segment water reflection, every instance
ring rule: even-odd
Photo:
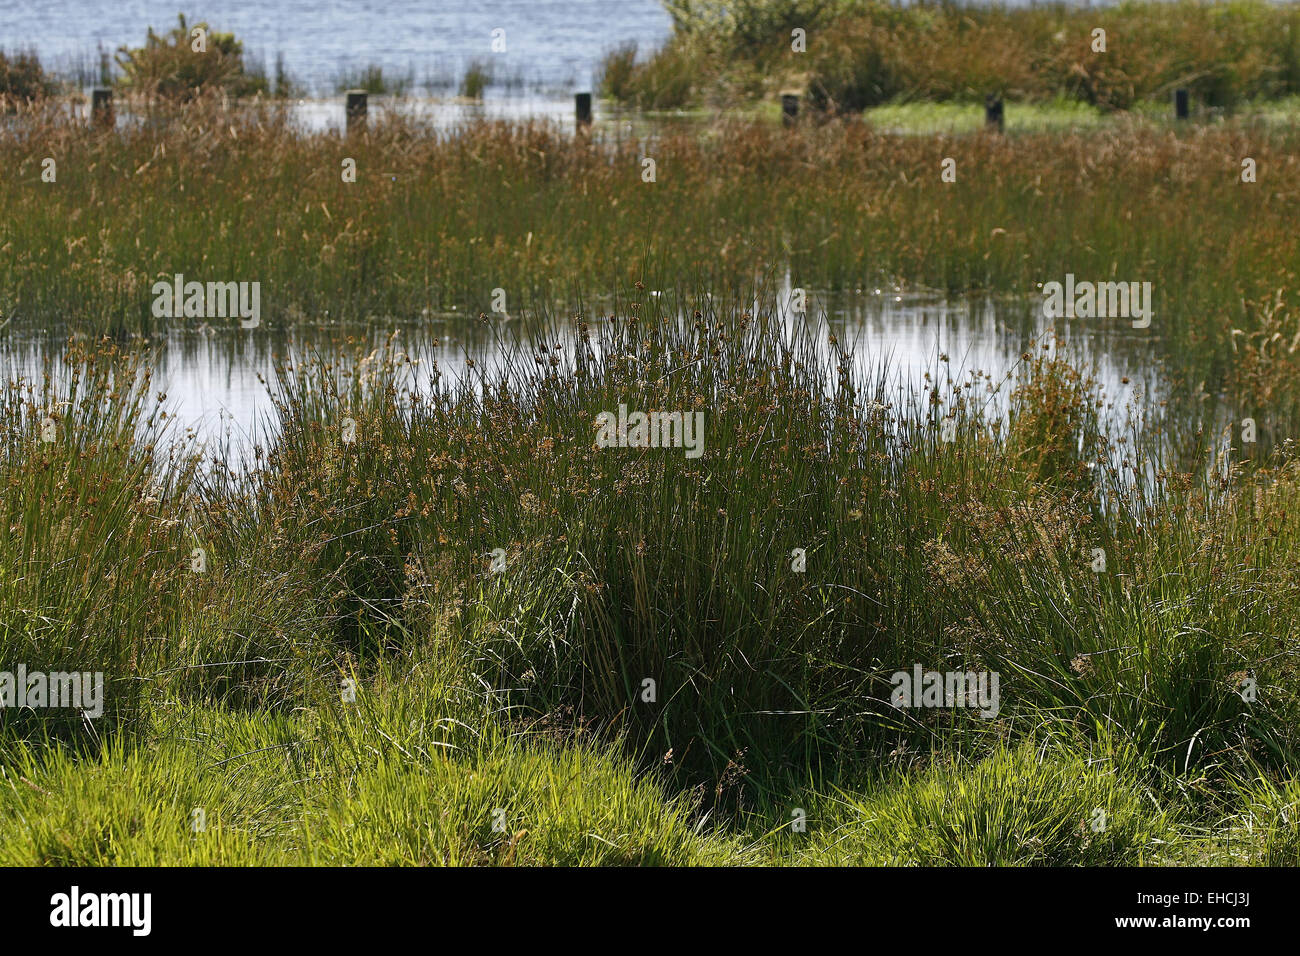
[[[1092,366],[1109,402],[1103,414],[1113,428],[1123,428],[1123,413],[1130,403],[1149,408],[1162,388],[1156,336],[1093,320],[1051,325],[1035,299],[995,298],[953,300],[873,289],[833,294],[810,293],[806,315],[789,312],[789,287],[779,295],[783,320],[792,328],[804,326],[823,344],[830,332],[851,349],[864,376],[888,367],[894,387],[905,393],[922,391],[929,375],[962,380],[972,372],[985,373],[993,384],[1013,381],[1026,349],[1047,344],[1052,355],[1056,332],[1073,360]],[[286,358],[297,364],[314,356],[380,349],[390,340],[414,361],[411,386],[427,390],[435,369],[449,381],[464,375],[468,358],[484,365],[517,337],[526,344],[531,332],[522,322],[472,321],[461,314],[445,314],[414,321],[373,322],[357,326],[298,324],[287,329],[175,328],[151,344],[154,389],[166,393],[178,427],[205,443],[245,451],[269,420],[273,408],[267,388],[277,362]],[[47,356],[57,367],[62,350],[47,337],[10,338],[4,360],[9,375],[37,376]],[[1003,407],[1009,387],[990,397],[990,414]]]

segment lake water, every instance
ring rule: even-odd
[[[497,90],[558,93],[591,88],[592,72],[609,49],[634,40],[643,51],[658,47],[670,35],[671,19],[657,0],[278,0],[207,0],[193,11],[215,30],[234,33],[244,44],[246,55],[271,69],[280,54],[290,75],[318,95],[332,92],[340,75],[373,64],[383,67],[386,75],[411,76],[417,88],[457,84],[471,62],[480,61],[490,65]],[[100,51],[112,53],[123,45],[141,46],[149,26],[160,32],[174,28],[180,5],[174,0],[29,0],[5,5],[0,20],[0,50],[34,49],[46,64],[56,69],[78,64],[97,65]],[[493,52],[494,30],[504,30],[505,52]]]

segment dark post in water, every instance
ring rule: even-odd
[[[592,124],[592,94],[588,92],[575,93],[576,124],[579,131],[589,130]]]
[[[368,97],[367,92],[363,90],[348,90],[346,94],[346,126],[348,134],[363,129],[366,123],[368,107],[367,103]]]
[[[985,103],[986,129],[993,130],[999,133],[1004,132],[1004,107],[1002,97],[996,94],[987,94]]]
[[[797,118],[799,109],[799,98],[798,94],[781,94],[781,100],[782,106],[783,124],[787,127],[793,126]]]
[[[92,89],[92,107],[91,114],[92,124],[99,127],[113,128],[115,120],[112,99],[112,89],[104,87],[100,87]]]

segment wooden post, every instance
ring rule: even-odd
[[[986,129],[993,130],[1000,134],[1004,132],[1004,105],[1001,96],[994,94],[987,94],[985,102],[985,111]]]
[[[92,124],[98,127],[112,129],[115,124],[115,119],[112,98],[112,89],[103,87],[97,87],[92,90],[92,103],[91,116]]]
[[[579,131],[590,130],[592,123],[592,94],[588,92],[575,93],[575,108],[576,126]]]
[[[788,128],[793,126],[797,120],[799,108],[799,94],[781,94],[783,125]]]
[[[368,108],[367,104],[368,96],[366,91],[354,89],[346,91],[346,126],[348,134],[365,129]]]
[[[1189,93],[1187,89],[1176,89],[1174,95],[1175,115],[1176,119],[1183,120],[1189,118]]]

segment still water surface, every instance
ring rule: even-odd
[[[471,357],[481,367],[490,367],[503,342],[511,342],[514,332],[499,321],[495,336],[461,314],[411,321],[352,326],[300,324],[289,329],[190,328],[179,322],[157,342],[152,364],[154,389],[166,392],[178,426],[211,447],[224,446],[242,454],[261,433],[273,410],[267,387],[277,361],[287,358],[298,365],[315,354],[332,355],[345,338],[381,349],[396,330],[394,345],[415,362],[411,386],[428,389],[434,365],[446,380],[462,375]],[[964,379],[972,371],[986,374],[980,386],[1015,381],[1026,349],[1051,340],[1052,323],[1043,316],[1038,299],[946,300],[937,296],[868,289],[857,292],[815,295],[808,316],[784,315],[788,327],[805,326],[816,341],[825,343],[829,331],[850,348],[862,372],[870,376],[885,366],[892,388],[918,392],[934,379]],[[1074,358],[1092,366],[1113,408],[1108,414],[1111,426],[1120,427],[1129,402],[1146,405],[1160,392],[1158,342],[1148,331],[1133,331],[1118,324],[1080,321],[1055,326]],[[37,376],[47,355],[57,363],[60,350],[49,338],[12,334],[0,358],[7,375]],[[990,398],[990,411],[1001,408],[1009,388]]]

